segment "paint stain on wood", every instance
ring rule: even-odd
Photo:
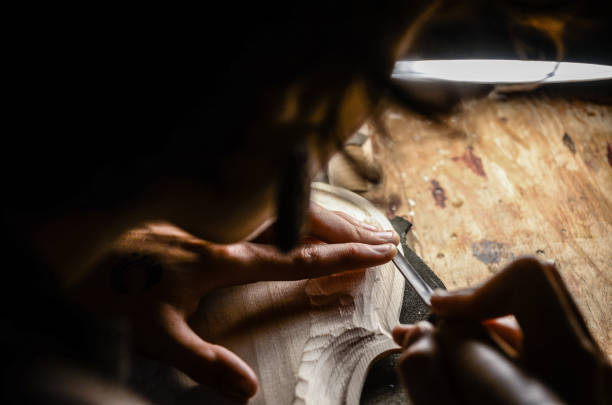
[[[461,161],[477,175],[481,176],[486,178],[486,174],[483,167],[482,160],[475,154],[472,146],[468,146],[462,156],[458,157],[451,157],[454,162]]]
[[[574,154],[576,153],[576,148],[574,142],[567,132],[563,134],[562,140],[565,146]]]
[[[507,245],[494,241],[484,239],[478,242],[472,244],[472,248],[473,256],[482,262],[488,265],[488,264],[499,263],[501,259],[514,259],[514,254],[508,250]]]
[[[608,142],[607,147],[607,159],[610,166],[612,166],[612,148],[610,144]]]
[[[442,208],[445,208],[445,202],[447,198],[445,194],[445,191],[441,186],[437,180],[433,179],[432,181],[431,179],[431,186],[432,195],[435,201],[436,205]]]

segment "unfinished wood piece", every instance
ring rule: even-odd
[[[403,295],[404,280],[391,262],[365,271],[354,271],[315,279],[290,282],[263,282],[219,290],[205,297],[191,323],[193,329],[207,341],[224,346],[233,351],[248,363],[258,376],[260,384],[257,394],[251,399],[250,404],[358,404],[364,380],[370,365],[377,357],[399,348],[391,339],[391,330],[398,322]],[[366,200],[349,191],[321,183],[312,183],[312,199],[328,209],[343,211],[358,219],[385,229],[393,229],[384,215]],[[154,397],[163,398],[173,397],[172,404],[193,403],[204,400],[211,402],[210,391],[202,391],[195,382],[176,370],[141,373]],[[173,387],[169,392],[163,387]]]

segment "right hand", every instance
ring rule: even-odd
[[[394,329],[393,338],[405,349],[398,365],[401,378],[410,396],[416,404],[437,403],[451,404],[476,403],[504,404],[533,403],[610,404],[612,400],[612,366],[589,332],[584,321],[556,269],[532,259],[522,259],[516,261],[480,287],[452,292],[441,292],[431,298],[432,312],[443,318],[437,328],[426,322],[410,325],[401,325]],[[485,336],[483,326],[514,351],[515,359],[503,353]]]

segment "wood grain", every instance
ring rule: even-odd
[[[597,340],[612,358],[612,136],[612,107],[582,101],[540,96],[514,97],[504,102],[487,99],[464,102],[462,111],[448,118],[444,127],[408,114],[388,111],[384,120],[390,130],[391,139],[374,136],[372,140],[377,161],[383,166],[384,183],[362,195],[373,201],[390,216],[403,215],[415,224],[408,241],[449,288],[466,287],[483,281],[516,257],[528,255],[555,262]]]

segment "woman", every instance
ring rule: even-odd
[[[84,11],[76,21],[58,13],[29,14],[28,47],[21,47],[20,90],[13,96],[21,129],[5,143],[12,156],[4,160],[3,253],[12,266],[5,266],[6,291],[3,297],[5,396],[16,402],[113,402],[130,397],[129,391],[113,390],[85,370],[94,370],[116,382],[121,373],[122,343],[177,367],[197,381],[244,401],[257,391],[257,378],[249,366],[229,350],[200,339],[187,325],[201,297],[214,288],[262,280],[294,280],[381,264],[393,258],[398,236],[308,203],[309,182],[335,149],[374,111],[383,97],[408,102],[387,78],[404,42],[407,24],[419,7],[391,0],[373,5],[367,3],[267,6],[262,4],[217,6],[213,9],[177,13],[177,18],[165,9],[140,8]],[[447,321],[435,333],[428,325],[398,328],[393,336],[407,349],[400,368],[413,399],[430,402],[419,390],[414,370],[426,367],[428,383],[463,370],[433,365],[430,360],[442,352],[456,353],[454,342],[472,342],[481,330],[468,322]],[[516,306],[499,308],[495,299],[475,310],[479,292],[434,298],[434,311],[451,318],[480,319],[523,310],[518,297]],[[459,392],[488,392],[490,385],[478,378],[491,370],[524,370],[500,355],[482,365],[469,348],[458,352],[476,361],[472,380],[454,382]],[[557,381],[540,374],[537,368],[533,378],[539,397],[575,400]],[[580,364],[595,376],[609,375],[609,367],[590,338],[591,349]],[[499,392],[522,395],[513,373],[505,374]],[[518,280],[510,275],[478,291],[504,292]],[[518,261],[507,274],[541,267],[538,263]],[[543,269],[548,285],[562,285],[552,269]],[[518,334],[512,327],[504,329],[509,340],[516,343]],[[304,236],[313,236],[327,244],[300,243]],[[551,293],[545,300],[555,307],[559,296]],[[575,311],[571,319],[581,319]]]

